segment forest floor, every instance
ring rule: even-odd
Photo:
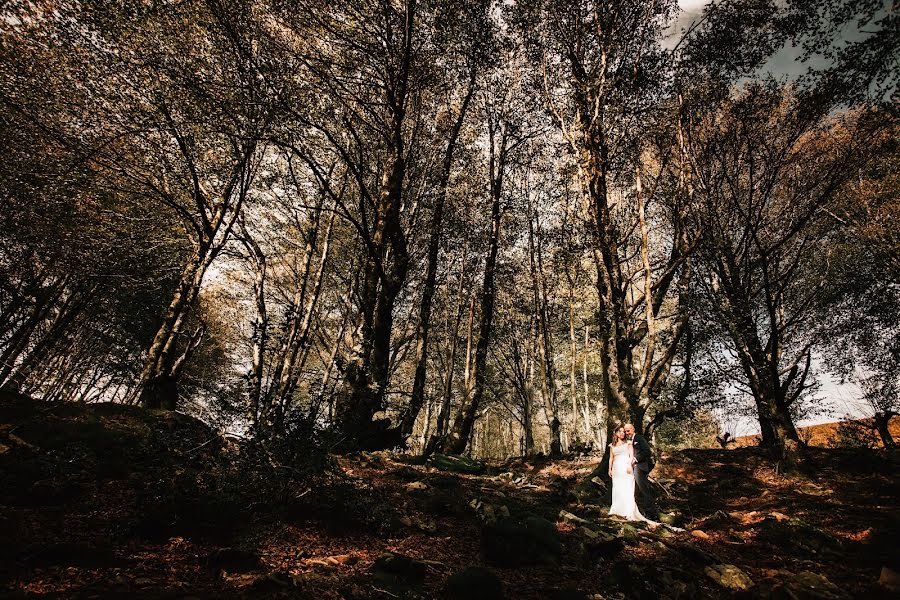
[[[486,465],[440,456],[429,464],[403,454],[363,453],[333,458],[331,471],[277,499],[270,482],[254,480],[240,469],[241,448],[190,417],[114,405],[48,405],[21,398],[0,397],[0,598],[464,598],[468,600],[510,598],[896,598],[897,588],[900,491],[897,451],[811,449],[805,475],[782,475],[759,449],[687,450],[664,455],[654,471],[660,507],[671,524],[650,528],[607,517],[603,487],[590,481],[600,457],[585,456],[553,461],[510,461]]]

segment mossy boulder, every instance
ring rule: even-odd
[[[446,471],[474,475],[479,475],[485,472],[486,468],[484,463],[462,456],[455,455],[435,454],[428,461],[430,465],[442,471]]]
[[[482,529],[482,551],[486,560],[501,566],[514,566],[557,563],[562,552],[562,544],[560,535],[554,523],[535,515],[527,515],[519,518],[509,517],[487,525]]]
[[[470,566],[450,576],[447,581],[445,588],[445,595],[448,600],[504,600],[503,583],[493,572],[486,568],[477,566]]]
[[[789,576],[784,584],[776,588],[771,595],[772,600],[851,600],[852,596],[827,579],[824,575],[806,571]]]
[[[750,589],[754,584],[751,578],[739,568],[734,565],[726,564],[719,564],[706,567],[705,574],[722,587],[730,590],[739,591],[745,591]]]
[[[625,562],[618,562],[614,565],[610,578],[612,584],[626,592],[626,598],[637,600],[691,600],[700,596],[695,574],[673,567],[666,567],[648,564]]]
[[[390,583],[398,583],[410,585],[419,585],[424,582],[427,571],[427,564],[412,558],[395,552],[388,552],[381,555],[373,564],[372,571],[375,577]]]
[[[795,518],[784,520],[771,515],[762,521],[757,539],[768,542],[773,545],[782,548],[789,549],[801,554],[839,554],[842,549],[842,542],[828,532]]]

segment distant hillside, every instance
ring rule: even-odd
[[[811,446],[826,447],[849,446],[852,436],[858,436],[863,445],[868,445],[872,447],[883,447],[881,440],[873,427],[871,418],[844,421],[837,421],[798,428],[801,439]],[[729,447],[745,447],[759,445],[759,435],[737,437],[735,446]],[[889,424],[890,431],[896,442],[900,440],[900,417],[894,417]]]

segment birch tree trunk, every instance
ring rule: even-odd
[[[257,149],[257,140],[245,140],[231,170],[230,177],[216,199],[196,174],[192,179],[192,190],[198,216],[193,221],[197,237],[193,242],[193,253],[183,270],[180,280],[148,351],[140,381],[140,402],[145,408],[175,410],[178,401],[180,372],[187,358],[195,350],[189,338],[186,343],[183,328],[199,294],[206,271],[229,240],[255,175],[253,160]],[[167,113],[172,135],[177,141],[185,162],[193,168],[195,161],[192,150],[170,115]]]
[[[535,220],[539,217],[529,209],[529,258],[532,282],[535,315],[537,323],[536,336],[540,358],[542,381],[541,394],[551,436],[550,441],[550,457],[559,457],[562,453],[560,432],[561,424],[558,416],[555,379],[555,372],[548,320],[547,299],[542,265],[540,231],[535,232]]]
[[[256,314],[251,326],[251,366],[248,376],[248,415],[251,426],[254,430],[258,429],[259,425],[264,365],[269,326],[266,306],[265,287],[267,272],[266,256],[259,245],[246,230],[241,222],[240,240],[247,250],[253,263],[254,271],[253,288]]]
[[[316,219],[309,233],[309,240],[302,263],[300,282],[293,298],[289,313],[288,332],[275,359],[277,365],[272,377],[272,387],[267,395],[266,408],[270,413],[268,425],[278,431],[283,431],[285,417],[289,409],[293,393],[298,383],[300,372],[306,359],[312,322],[321,293],[323,279],[330,252],[333,227],[335,215],[331,212],[324,233],[319,232],[320,220]],[[313,257],[320,240],[318,267],[310,280],[314,263]]]
[[[569,325],[570,347],[570,393],[572,417],[571,422],[571,430],[574,435],[578,436],[579,424],[578,388],[577,375],[577,364],[578,360],[577,351],[577,343],[575,322],[574,289],[569,294]],[[582,423],[587,431],[587,423],[584,422],[582,414]]]
[[[523,419],[524,443],[523,454],[527,457],[533,456],[535,452],[533,415],[533,379],[534,371],[533,358],[526,348],[523,368],[528,375],[523,401]]]

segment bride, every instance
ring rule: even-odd
[[[614,440],[610,445],[610,451],[609,474],[612,479],[612,502],[608,515],[616,515],[632,521],[641,521],[652,522],[640,513],[635,500],[635,482],[633,470],[634,449],[633,444],[626,440],[624,426],[620,425],[614,430]]]

